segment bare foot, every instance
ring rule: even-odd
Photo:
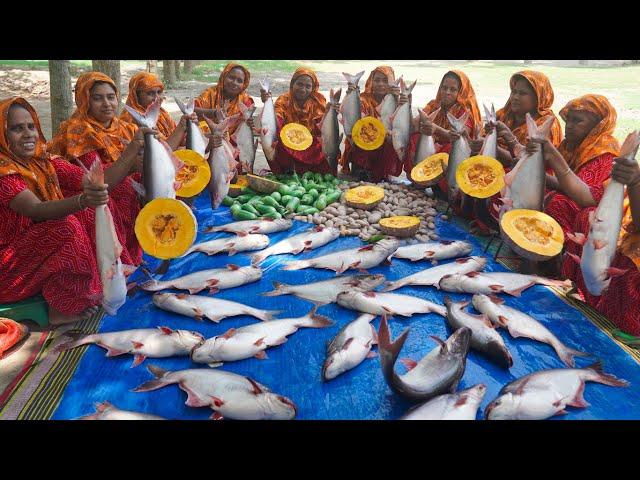
[[[96,313],[97,313],[99,306],[93,306],[86,309],[78,314],[65,314],[56,310],[49,306],[49,323],[54,326],[72,323],[88,319]]]

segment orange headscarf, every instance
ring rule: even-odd
[[[386,76],[390,84],[395,81],[395,76],[393,68],[389,66],[380,66],[372,70],[365,84],[364,92],[360,95],[362,107],[362,111],[365,116],[373,116],[378,119],[380,116],[376,110],[379,104],[376,100],[373,91],[373,79],[376,73],[381,73]]]
[[[558,148],[572,170],[576,173],[590,161],[605,153],[610,153],[616,156],[619,155],[620,147],[619,142],[613,137],[617,116],[616,111],[607,98],[601,95],[588,94],[568,102],[559,113],[566,123],[569,110],[575,110],[591,112],[601,119],[574,151],[567,151],[565,138]]]
[[[527,70],[523,70],[512,75],[510,82],[510,88],[513,89],[517,81],[521,77],[527,81],[535,92],[537,99],[537,113],[539,116],[535,121],[538,126],[542,125],[550,115],[554,118],[550,133],[550,139],[553,145],[557,147],[562,142],[562,128],[559,121],[551,109],[554,99],[554,93],[548,77],[541,72]],[[514,115],[511,109],[511,100],[509,99],[503,108],[499,110],[496,114],[498,120],[503,122],[512,132],[516,137],[519,143],[526,144],[527,132],[526,122],[516,128]]]
[[[164,90],[164,84],[160,81],[156,75],[144,71],[136,74],[130,79],[129,86],[129,91],[126,104],[137,111],[144,114],[146,109],[139,104],[137,93],[139,91],[144,91],[157,88]],[[176,123],[165,109],[161,108],[159,118],[156,127],[165,140],[169,137],[176,127]],[[124,109],[119,118],[126,122],[136,124],[129,112]]]
[[[95,150],[99,150],[108,156],[103,161],[113,162],[117,160],[121,153],[134,136],[137,127],[116,117],[111,122],[110,126],[105,128],[102,124],[89,115],[91,90],[96,82],[105,82],[111,85],[118,96],[118,89],[111,78],[101,72],[87,72],[78,78],[75,88],[75,95],[76,109],[69,120],[62,123],[59,131],[53,139],[48,144],[48,150],[64,157],[74,156],[78,157]]]
[[[290,82],[290,88],[289,92],[282,95],[277,99],[274,105],[276,116],[283,120],[285,124],[293,122],[303,124],[309,129],[311,133],[319,133],[319,128],[318,124],[324,114],[326,103],[326,99],[319,91],[319,82],[315,73],[311,68],[300,67],[294,73]],[[299,107],[294,99],[293,92],[293,86],[296,80],[303,75],[309,76],[312,80],[313,85],[311,94],[302,107]]]
[[[242,65],[235,63],[228,63],[220,75],[217,85],[206,89],[201,95],[194,100],[195,107],[209,109],[223,108],[227,116],[231,116],[241,112],[237,104],[241,102],[250,107],[254,102],[250,95],[245,92],[250,83],[250,72]],[[244,73],[243,91],[235,98],[230,100],[224,98],[223,93],[224,85],[224,81],[227,75],[235,68],[240,68]],[[230,135],[237,127],[237,125],[229,130]]]
[[[618,245],[620,253],[630,258],[640,271],[640,233],[633,223],[629,198],[625,194],[624,207],[624,215]]]
[[[448,111],[457,118],[460,118],[467,110],[470,114],[470,118],[473,124],[471,134],[472,139],[475,135],[475,126],[481,124],[481,117],[474,91],[468,78],[464,73],[458,70],[451,70],[443,76],[436,98],[428,103],[423,110],[428,114],[440,108],[441,106],[441,95],[440,90],[445,77],[449,74],[454,74],[458,79],[461,85],[456,102]],[[440,110],[433,122],[440,127],[448,130],[452,128],[444,111]]]
[[[14,97],[0,102],[0,177],[11,175],[19,175],[33,193],[42,201],[59,200],[64,198],[60,188],[55,170],[45,150],[45,139],[41,129],[38,116],[34,109],[23,97]],[[6,135],[9,109],[14,104],[24,107],[31,115],[38,132],[34,157],[26,161],[18,157],[10,150]]]

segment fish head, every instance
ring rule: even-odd
[[[220,347],[220,346],[225,340],[224,338],[217,336],[201,342],[193,347],[190,353],[191,360],[195,363],[204,363],[206,364],[215,362],[219,360],[215,353]]]
[[[377,287],[383,283],[386,279],[383,274],[369,274],[365,275],[360,275],[356,277],[357,286],[355,285],[358,289],[365,290],[371,290]]]
[[[264,419],[273,420],[292,420],[297,415],[297,406],[288,398],[278,394],[270,392],[263,392],[256,394],[256,398],[264,414]]]
[[[175,330],[172,334],[178,343],[190,351],[196,347],[204,343],[205,339],[203,335],[198,332],[193,331],[181,330]]]
[[[487,391],[487,385],[481,383],[468,389],[468,393],[471,398],[478,403],[481,403]]]
[[[335,378],[346,370],[344,367],[344,363],[342,358],[344,355],[342,350],[336,352],[327,358],[323,364],[322,372],[322,376],[325,381]]]
[[[506,393],[493,401],[486,407],[484,415],[486,420],[505,420],[514,419],[520,403],[519,396],[515,395],[512,393]]]
[[[474,294],[472,298],[472,304],[475,309],[481,312],[485,312],[486,308],[485,306],[487,306],[491,302],[490,298],[486,295],[482,294]]]
[[[442,277],[439,282],[439,288],[446,291],[456,291],[461,279],[459,274],[447,274]]]
[[[161,308],[167,302],[172,298],[176,296],[175,295],[170,293],[156,293],[152,296],[152,300],[153,304]]]
[[[454,355],[466,356],[469,349],[472,333],[471,329],[467,327],[462,327],[457,330],[447,339],[446,343],[448,352]]]
[[[463,255],[468,255],[472,252],[473,248],[473,246],[468,242],[466,242],[462,241],[458,243],[458,249],[460,254]],[[485,263],[486,265],[486,259],[482,257],[473,257],[478,259],[479,260],[483,260],[484,262],[483,267]]]
[[[248,281],[253,281],[261,279],[263,274],[262,269],[259,267],[253,266],[250,266],[246,267],[242,267],[243,273],[245,277],[246,277]]]

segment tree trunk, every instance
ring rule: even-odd
[[[196,64],[197,61],[193,60],[184,60],[184,64],[183,71],[184,73],[189,74],[192,72],[193,68]]]
[[[52,137],[56,134],[61,123],[70,117],[73,111],[74,105],[72,90],[70,71],[70,60],[49,60],[50,86],[50,96],[52,129]]]
[[[120,94],[120,100],[118,106],[118,115],[120,112],[122,100],[122,96],[126,96],[126,89],[124,95],[123,95],[121,85],[120,60],[92,60],[92,69],[103,73],[109,76],[113,80],[117,87]]]
[[[147,60],[147,66],[146,71],[153,74],[157,74],[157,60]]]
[[[175,84],[177,80],[175,72],[175,62],[172,60],[162,60],[163,72],[163,78],[165,85],[167,88],[171,85]]]
[[[181,77],[180,78],[181,73],[180,60],[175,60],[175,75],[177,80],[179,81]]]

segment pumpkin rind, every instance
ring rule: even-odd
[[[360,148],[367,151],[379,149],[384,143],[386,134],[386,130],[383,123],[375,117],[368,116],[360,119],[355,123],[352,132],[352,138],[355,144]]]
[[[429,187],[438,183],[444,176],[446,172],[442,167],[442,163],[447,167],[449,156],[447,153],[439,153],[432,155],[421,161],[412,169],[409,176],[413,183],[421,187]]]
[[[521,209],[514,209],[504,213],[500,221],[501,236],[514,252],[524,258],[535,261],[543,261],[551,259],[561,253],[564,243],[564,234],[558,222],[547,214],[533,210]]]
[[[246,177],[250,188],[257,192],[266,193],[271,193],[277,190],[282,186],[282,183],[274,181],[258,176],[251,174],[247,174]]]
[[[505,172],[501,163],[492,157],[486,156],[478,155],[467,158],[459,165],[456,171],[456,180],[461,190],[466,194],[472,197],[481,199],[491,197],[500,191],[504,186],[504,180]]]

